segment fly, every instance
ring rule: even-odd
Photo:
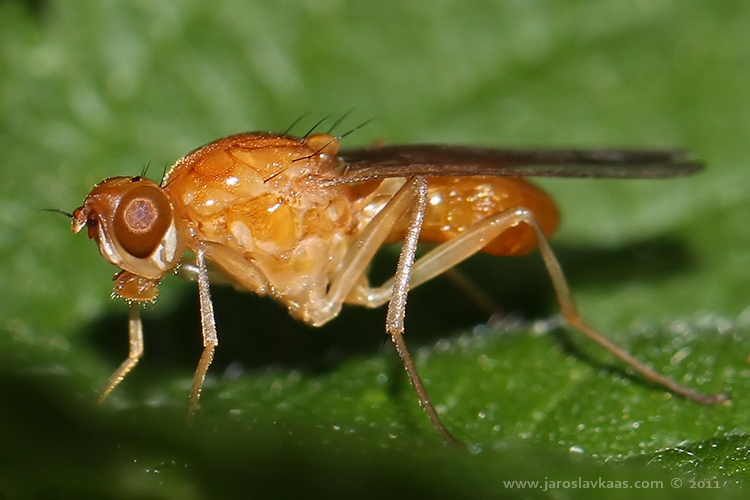
[[[312,326],[321,326],[337,316],[345,303],[374,308],[388,303],[385,329],[396,348],[421,405],[436,430],[448,442],[459,444],[442,422],[427,393],[403,339],[407,291],[441,274],[479,251],[500,256],[522,255],[538,247],[551,279],[564,320],[651,381],[680,396],[708,405],[728,400],[725,394],[705,395],[681,385],[651,369],[581,320],[562,271],[547,239],[557,226],[558,210],[548,194],[521,178],[531,176],[631,178],[666,178],[691,174],[704,168],[701,163],[686,159],[683,151],[498,149],[440,145],[395,145],[339,150],[339,138],[328,134],[311,134],[299,139],[285,134],[245,133],[218,140],[193,151],[173,164],[159,184],[141,176],[108,178],[95,186],[71,217],[74,234],[85,228],[106,260],[121,270],[115,275],[114,294],[129,302],[129,353],[103,390],[100,400],[104,400],[136,365],[144,352],[140,303],[155,300],[162,277],[177,269],[198,283],[203,350],[194,376],[189,401],[189,416],[196,411],[203,383],[218,344],[207,263],[237,288],[277,300],[296,318]],[[379,287],[370,285],[367,275],[369,264],[381,245],[403,241],[394,276]],[[435,242],[435,248],[415,260],[418,242]]]

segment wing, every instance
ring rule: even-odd
[[[344,164],[343,178],[351,182],[390,177],[401,177],[414,175],[437,176],[510,176],[514,177],[535,176],[594,178],[664,178],[682,176],[701,171],[703,163],[686,158],[687,152],[683,150],[627,150],[605,149],[598,150],[530,149],[499,149],[443,145],[417,144],[369,147],[342,150],[338,155]]]

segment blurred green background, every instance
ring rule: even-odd
[[[644,497],[729,498],[748,480],[750,356],[750,194],[750,4],[738,1],[615,0],[458,2],[434,1],[104,1],[2,0],[0,12],[0,498],[94,497],[98,498],[351,497],[632,497],[632,489],[544,489],[544,481],[661,481],[662,486],[637,492]],[[461,268],[520,322],[487,327],[485,313],[441,278],[413,292],[407,313],[407,341],[443,419],[456,436],[474,446],[468,453],[444,445],[419,408],[392,347],[384,341],[384,311],[346,310],[338,320],[317,331],[298,324],[270,301],[214,287],[220,345],[193,428],[183,425],[189,385],[200,350],[197,298],[194,284],[166,278],[158,303],[145,309],[146,358],[103,406],[95,406],[96,394],[127,352],[127,307],[110,299],[112,269],[85,237],[70,235],[68,219],[41,208],[75,209],[93,184],[108,176],[138,174],[148,162],[154,177],[183,154],[218,137],[249,130],[281,131],[305,113],[298,134],[324,116],[337,117],[354,108],[339,133],[374,117],[373,122],[345,139],[345,144],[433,142],[506,146],[687,147],[708,164],[707,171],[693,178],[661,181],[543,180],[562,208],[563,226],[553,242],[585,319],[662,372],[705,392],[730,391],[733,404],[708,408],[672,397],[640,380],[573,331],[539,328],[556,313],[552,291],[537,254],[517,259],[476,258]],[[385,278],[395,263],[393,252],[382,255],[373,273]],[[506,480],[541,481],[538,489],[510,487]]]

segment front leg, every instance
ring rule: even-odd
[[[106,387],[102,392],[99,398],[99,403],[103,402],[108,396],[122,381],[131,370],[137,365],[143,354],[144,350],[142,321],[140,315],[140,303],[136,301],[130,301],[129,306],[129,352],[128,356],[111,376]]]
[[[218,344],[218,339],[215,322],[213,306],[210,295],[210,289],[208,273],[205,260],[205,250],[201,247],[196,250],[196,265],[198,272],[197,280],[198,284],[202,335],[204,348],[197,367],[193,380],[188,409],[188,420],[192,419],[193,414],[197,408],[202,387],[208,370],[212,362],[215,350]]]

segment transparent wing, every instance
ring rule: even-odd
[[[690,159],[685,150],[629,150],[607,149],[591,150],[561,149],[499,149],[443,145],[417,144],[367,147],[343,150],[338,154],[344,165],[343,177],[350,182],[372,179],[417,175],[434,176],[511,176],[515,177],[534,176],[596,178],[667,178],[687,175],[699,171],[704,167],[701,162]]]

